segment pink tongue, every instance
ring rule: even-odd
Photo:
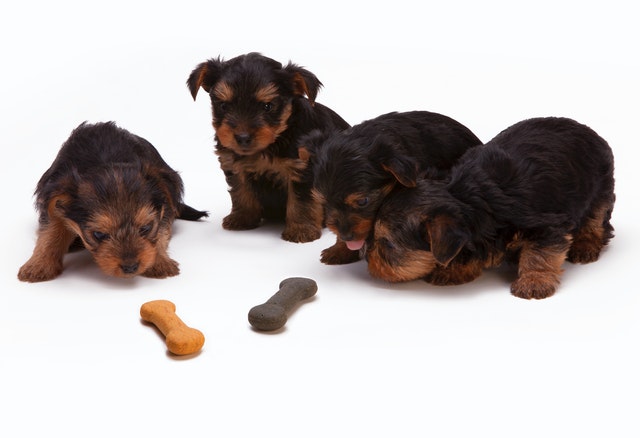
[[[349,250],[360,250],[363,246],[365,242],[364,240],[360,240],[356,241],[346,241],[346,245]]]

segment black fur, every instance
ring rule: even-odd
[[[468,151],[452,169],[451,176],[444,181],[422,181],[415,190],[394,194],[381,209],[368,256],[370,271],[376,276],[394,281],[409,280],[422,277],[435,284],[457,284],[472,280],[480,275],[482,267],[498,265],[506,255],[512,255],[519,264],[519,276],[512,286],[513,295],[525,298],[543,298],[555,293],[563,260],[585,264],[597,260],[601,250],[614,235],[610,220],[615,200],[614,187],[614,160],[609,144],[591,129],[571,119],[547,117],[525,120],[506,129],[485,145]]]
[[[164,208],[166,214],[172,219],[196,220],[208,216],[206,212],[196,210],[183,203],[183,183],[179,174],[164,161],[154,146],[146,140],[119,127],[113,122],[91,124],[83,123],[76,128],[61,148],[50,168],[43,174],[36,187],[36,205],[41,214],[41,220],[47,221],[46,203],[56,195],[63,193],[72,199],[64,206],[68,218],[81,225],[94,210],[95,206],[110,202],[123,194],[115,191],[114,177],[121,178],[128,189],[128,196],[140,198],[140,203],[147,201],[159,211]],[[91,180],[96,197],[91,199],[78,197],[78,183],[86,179]],[[73,184],[66,184],[68,178],[73,178]]]
[[[292,63],[285,65],[257,53],[250,53],[225,61],[220,58],[209,60],[197,66],[190,75],[187,83],[194,100],[200,87],[211,95],[213,126],[216,132],[215,149],[228,184],[232,202],[232,211],[223,221],[224,229],[237,230],[256,228],[265,219],[285,220],[283,239],[296,242],[312,241],[320,237],[322,226],[322,212],[311,198],[311,170],[299,156],[300,139],[313,130],[327,132],[344,129],[349,126],[336,112],[314,101],[322,84],[313,73]]]
[[[467,149],[482,143],[467,127],[447,116],[425,111],[395,112],[382,115],[331,135],[317,135],[315,139],[310,140],[314,170],[314,190],[324,203],[326,226],[337,235],[337,243],[332,247],[324,250],[321,259],[324,263],[333,264],[349,263],[360,259],[358,247],[370,234],[377,211],[387,194],[396,188],[413,187],[420,178],[443,178],[448,172],[450,167]]]

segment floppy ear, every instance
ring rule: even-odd
[[[446,214],[439,214],[430,221],[427,226],[427,232],[430,240],[431,252],[438,263],[446,267],[451,261],[470,240],[470,236],[467,230],[457,225],[453,216]]]
[[[418,175],[416,162],[412,159],[405,157],[391,157],[383,162],[382,166],[384,170],[392,174],[396,180],[406,187],[416,187]]]
[[[314,104],[318,92],[322,85],[318,78],[311,72],[290,62],[284,69],[284,70],[292,75],[294,94],[301,96],[306,95],[311,103]]]
[[[223,61],[219,58],[215,59],[212,59],[198,65],[191,73],[186,83],[194,100],[201,86],[208,94],[212,86],[218,81],[222,67]]]
[[[387,172],[392,174],[395,179],[405,187],[416,187],[418,176],[418,165],[415,159],[406,156],[401,153],[402,149],[397,143],[395,139],[384,136],[378,136],[375,140],[373,148],[375,156],[381,157],[381,167]],[[397,151],[400,153],[393,153]]]

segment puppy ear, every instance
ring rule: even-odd
[[[223,63],[220,58],[212,59],[198,65],[191,73],[186,83],[194,100],[201,86],[208,94],[219,78]]]
[[[396,140],[385,136],[378,136],[375,141],[373,147],[375,155],[381,158],[381,167],[387,172],[392,174],[395,179],[405,187],[416,187],[418,176],[418,164],[414,159],[402,154],[395,154],[390,151],[402,151],[402,147],[398,145]]]
[[[313,104],[315,101],[318,92],[322,85],[318,78],[311,72],[290,62],[284,69],[287,72],[291,74],[293,84],[294,94],[301,96],[306,95],[309,101]]]
[[[427,226],[427,231],[430,241],[431,251],[437,262],[446,267],[451,261],[470,240],[470,235],[464,228],[457,224],[453,216],[446,214],[439,214],[430,221]]]
[[[417,166],[414,160],[406,157],[393,157],[382,163],[383,169],[393,175],[397,181],[406,187],[416,187],[418,175]]]

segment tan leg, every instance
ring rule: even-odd
[[[332,246],[323,250],[321,253],[321,262],[330,265],[348,264],[359,261],[362,257],[361,256],[360,251],[351,250],[347,247],[345,242],[337,238],[336,243]]]
[[[608,237],[605,237],[605,230],[604,226],[605,220],[606,208],[601,208],[596,212],[594,216],[589,218],[582,227],[575,235],[567,256],[568,260],[573,263],[588,263],[596,261],[599,257],[600,253],[606,242]]]
[[[285,228],[282,234],[282,238],[288,241],[301,243],[314,241],[321,237],[322,232],[323,208],[319,202],[312,198],[306,202],[300,201],[293,187],[294,182],[289,182],[288,196],[286,210],[286,219]]]
[[[49,222],[41,226],[33,253],[30,259],[19,269],[18,276],[19,280],[27,282],[37,282],[50,280],[58,276],[63,270],[63,257],[68,251],[69,247],[76,237],[76,233],[70,230],[61,219],[53,217]]]
[[[443,286],[452,285],[459,285],[473,281],[481,275],[485,264],[481,261],[474,261],[466,264],[459,264],[454,262],[445,267],[441,265],[436,265],[432,272],[425,277],[425,281],[435,285]]]
[[[168,247],[171,235],[171,226],[159,231],[159,238],[156,247],[156,259],[154,264],[141,275],[150,278],[164,278],[178,275],[180,271],[178,263],[169,257],[168,252]]]
[[[515,296],[526,299],[542,299],[552,296],[560,282],[560,277],[562,273],[562,265],[566,258],[570,242],[570,238],[566,237],[566,243],[557,245],[552,247],[540,247],[532,242],[523,242],[520,254],[518,266],[518,278],[511,284],[511,293]]]

